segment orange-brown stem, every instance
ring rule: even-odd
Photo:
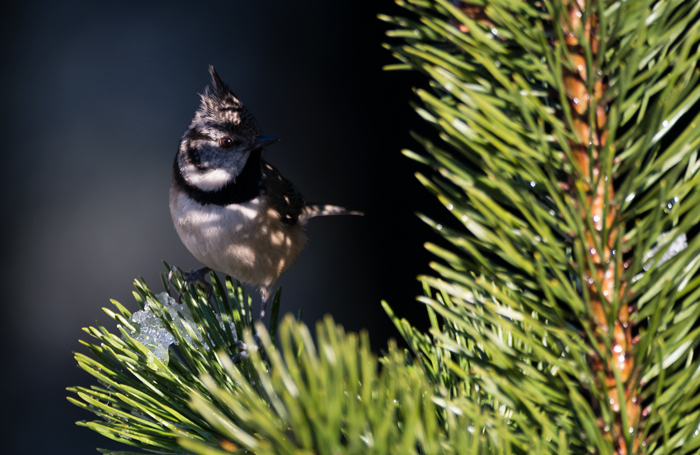
[[[599,347],[604,353],[607,349],[605,339],[612,335],[611,351],[607,357],[613,360],[606,363],[592,356],[590,362],[594,371],[602,371],[606,380],[601,385],[606,391],[609,403],[616,416],[611,425],[605,427],[618,455],[623,455],[636,451],[639,441],[635,434],[632,450],[626,445],[625,432],[633,431],[639,434],[638,428],[640,412],[633,376],[634,362],[630,354],[633,345],[630,326],[628,322],[629,312],[624,300],[625,283],[621,281],[619,289],[615,290],[615,259],[613,251],[618,235],[617,228],[611,229],[617,208],[605,204],[614,198],[613,176],[601,176],[603,169],[599,154],[605,146],[608,136],[603,81],[598,75],[592,74],[592,89],[589,93],[586,59],[580,42],[577,37],[583,36],[595,54],[598,48],[596,15],[592,13],[583,21],[586,0],[578,0],[568,4],[568,22],[562,18],[561,24],[570,56],[570,65],[564,70],[563,79],[565,91],[571,106],[573,121],[571,127],[578,139],[570,144],[575,163],[579,169],[584,196],[581,200],[573,175],[568,185],[570,193],[577,204],[583,219],[590,218],[585,224],[584,245],[593,265],[588,270],[588,289],[590,297],[590,311],[598,338]],[[610,326],[608,318],[616,291],[618,298],[622,303]],[[624,384],[625,397],[619,397],[616,386],[615,369]],[[623,428],[621,414],[623,406],[626,413],[628,428]],[[590,124],[590,108],[595,105],[595,125]],[[595,67],[595,62],[591,62],[590,67]],[[607,238],[601,238],[605,231]]]
[[[630,352],[636,340],[632,339],[629,317],[630,310],[625,302],[626,283],[620,280],[619,289],[615,289],[615,258],[613,252],[619,231],[611,226],[617,214],[616,208],[605,204],[614,198],[613,176],[600,176],[603,171],[600,155],[608,140],[606,102],[603,96],[606,87],[600,75],[589,75],[593,80],[589,91],[587,68],[596,66],[594,60],[589,67],[578,37],[583,36],[595,56],[599,49],[597,16],[593,11],[584,19],[587,0],[567,0],[567,18],[561,20],[569,58],[563,76],[564,88],[570,104],[573,120],[571,129],[578,139],[569,143],[575,163],[580,171],[579,175],[570,177],[570,182],[561,182],[561,188],[571,194],[585,220],[584,245],[593,265],[588,269],[588,287],[592,320],[595,326],[600,350],[604,352],[608,349],[605,340],[611,336],[611,350],[607,356],[611,361],[605,362],[591,354],[590,363],[595,373],[603,371],[604,383],[599,385],[605,389],[609,404],[616,415],[611,426],[601,422],[614,445],[618,455],[625,455],[638,451],[641,435],[638,429],[640,419],[648,414],[648,409],[641,411],[637,396],[634,362]],[[461,1],[454,1],[467,16],[483,25],[493,26],[483,6]],[[620,305],[610,327],[608,318],[616,291]],[[618,397],[615,370],[624,384],[624,397]],[[631,429],[635,434],[631,450],[627,446],[624,434]],[[623,428],[621,414],[624,407],[629,428]],[[595,105],[594,124],[590,123],[591,116],[590,109]],[[462,24],[455,23],[463,33],[470,30]],[[581,199],[577,188],[582,188],[585,195]]]

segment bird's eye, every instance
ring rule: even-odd
[[[222,138],[221,138],[219,142],[221,147],[230,147],[234,145],[234,140],[231,138],[227,136],[226,136]]]

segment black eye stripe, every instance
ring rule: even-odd
[[[201,163],[201,159],[198,150],[192,147],[187,150],[187,160],[199,170],[202,171],[206,170],[206,166]]]
[[[212,138],[207,134],[197,129],[192,129],[194,130],[190,130],[185,133],[185,138],[191,140],[189,141],[200,140],[212,140]]]

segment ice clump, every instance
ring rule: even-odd
[[[171,344],[178,344],[173,336],[162,324],[160,319],[147,303],[144,309],[133,313],[129,320],[136,329],[132,333],[132,337],[142,344],[160,360],[166,364],[169,358],[168,349]],[[168,312],[172,319],[174,327],[189,344],[192,340],[184,324],[187,323],[205,348],[209,351],[209,345],[204,340],[202,334],[197,328],[193,318],[186,305],[177,303],[168,293],[164,292],[156,295],[158,300]],[[235,326],[230,322],[230,327],[235,341],[237,339]],[[225,327],[220,315],[216,314],[216,318],[223,330]]]
[[[688,247],[686,234],[682,233],[677,237],[675,238],[664,254],[658,260],[658,266],[659,266],[666,262]],[[658,238],[657,245],[649,250],[645,257],[645,262],[643,266],[644,270],[648,271],[655,262],[652,259],[664,245],[660,246],[661,241],[667,236],[667,233],[662,233]]]

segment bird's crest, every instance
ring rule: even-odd
[[[200,95],[201,97],[201,103],[199,108],[196,113],[193,123],[203,123],[211,125],[223,125],[236,130],[241,134],[261,135],[262,131],[257,122],[243,104],[223,81],[219,76],[213,66],[209,65],[209,70],[212,80],[211,85],[206,86],[204,93]]]

